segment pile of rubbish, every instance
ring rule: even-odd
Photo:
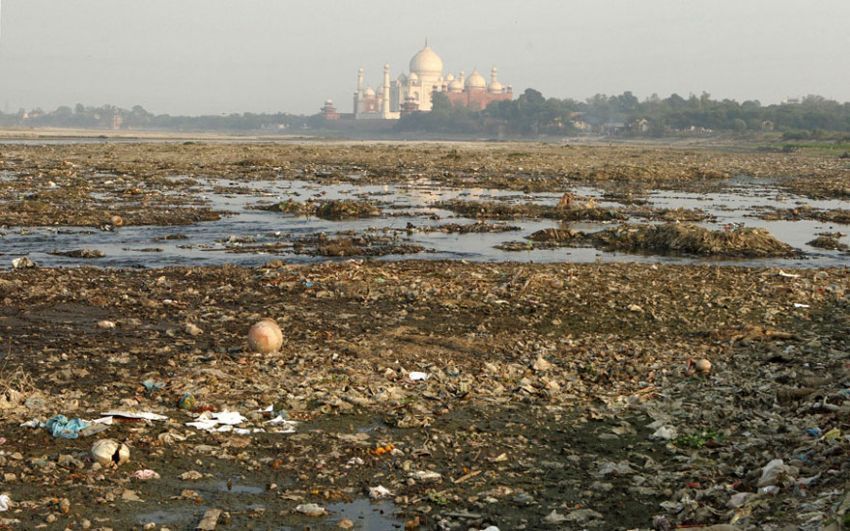
[[[777,220],[798,221],[803,220],[815,220],[827,223],[850,224],[850,210],[844,209],[836,209],[826,210],[813,208],[809,206],[805,205],[800,207],[786,209],[770,208],[761,208],[758,217],[761,219],[772,221]]]
[[[302,216],[313,216],[332,221],[361,218],[376,217],[381,216],[381,210],[374,204],[368,201],[356,200],[331,200],[316,202],[310,201],[304,202],[289,199],[269,205],[261,205],[254,207],[263,210],[275,211]]]
[[[823,233],[807,243],[810,246],[827,250],[833,250],[845,252],[850,250],[850,246],[840,241],[840,238],[846,235],[839,233]]]
[[[711,230],[691,224],[668,223],[660,225],[625,225],[594,233],[592,237],[596,245],[607,250],[618,250],[634,252],[644,252],[737,258],[768,257],[786,257],[795,256],[798,252],[787,244],[778,240],[767,231],[759,228],[737,227],[730,230]]]
[[[390,236],[375,234],[352,234],[340,233],[334,236],[330,236],[324,232],[295,239],[292,248],[293,252],[313,256],[340,257],[402,255],[420,253],[427,250],[423,246],[403,241],[394,236]]]

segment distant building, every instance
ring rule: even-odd
[[[489,83],[475,68],[467,79],[462,71],[456,78],[452,73],[445,74],[442,59],[430,48],[426,42],[425,46],[410,59],[408,74],[401,73],[397,79],[391,80],[389,64],[384,66],[382,84],[379,91],[365,85],[365,71],[362,67],[358,71],[356,89],[353,99],[353,116],[357,120],[372,119],[392,120],[398,119],[404,114],[415,112],[429,112],[432,108],[432,93],[437,92],[445,93],[452,104],[479,110],[483,109],[493,102],[512,99],[512,87],[503,85],[497,78],[498,70],[493,66]]]
[[[632,132],[639,133],[647,133],[650,129],[650,122],[645,118],[642,118],[635,120],[629,124],[629,128]]]
[[[326,100],[324,105],[321,109],[321,113],[322,117],[326,120],[340,120],[340,114],[335,107],[332,100]]]
[[[118,130],[122,128],[123,122],[123,118],[121,114],[118,109],[115,109],[113,114],[112,121],[112,130]]]

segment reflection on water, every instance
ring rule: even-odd
[[[232,214],[219,220],[187,226],[165,227],[157,226],[125,227],[111,233],[89,228],[58,227],[10,228],[0,233],[0,266],[8,268],[12,258],[27,254],[38,264],[48,266],[93,265],[111,267],[160,267],[177,265],[262,264],[276,256],[294,264],[327,259],[294,254],[288,242],[296,238],[321,232],[331,234],[341,231],[373,231],[397,235],[401,242],[423,245],[429,252],[402,256],[388,256],[381,259],[463,259],[473,261],[573,262],[631,262],[700,263],[802,267],[847,265],[848,255],[807,246],[818,232],[850,232],[850,226],[814,221],[765,221],[752,217],[756,209],[768,207],[789,208],[805,204],[817,209],[850,208],[849,201],[832,200],[812,201],[770,187],[740,183],[721,192],[699,193],[651,190],[643,198],[649,206],[661,208],[702,208],[717,219],[700,224],[713,230],[732,223],[765,228],[777,238],[806,253],[806,258],[724,261],[696,258],[632,255],[586,248],[567,248],[511,252],[494,249],[497,244],[519,240],[540,229],[559,226],[555,220],[517,220],[509,223],[522,229],[514,232],[459,234],[407,231],[408,224],[419,228],[451,223],[472,223],[473,219],[453,217],[453,213],[431,207],[435,202],[453,199],[555,205],[561,196],[556,193],[525,193],[505,190],[440,188],[427,181],[401,185],[326,185],[290,180],[241,182],[218,180],[202,181],[187,190],[172,193]],[[365,199],[378,203],[384,209],[384,217],[336,221],[293,216],[249,207],[289,199],[300,200]],[[84,248],[99,249],[107,255],[103,258],[90,260],[51,255],[47,253]],[[603,196],[603,190],[587,187],[574,188],[576,195],[595,198],[599,207],[618,206]],[[262,253],[232,253],[239,240],[251,239],[251,246],[275,246]],[[584,231],[603,230],[609,223],[572,223],[572,228]]]

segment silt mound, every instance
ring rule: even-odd
[[[598,233],[594,236],[600,246],[610,250],[615,250],[722,257],[740,257],[744,258],[793,256],[798,253],[792,247],[776,239],[767,230],[755,228],[740,228],[714,231],[691,224],[668,223],[660,225],[623,226]]]

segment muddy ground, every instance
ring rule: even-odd
[[[225,253],[304,254],[341,261],[296,265],[258,255],[261,266],[170,267],[148,270],[145,258],[134,258],[121,268],[23,268],[0,273],[0,529],[195,529],[209,509],[221,510],[217,529],[638,529],[667,529],[727,524],[746,529],[841,529],[849,526],[850,278],[847,267],[795,269],[699,265],[478,263],[414,260],[406,262],[346,260],[350,255],[427,257],[430,250],[404,235],[422,233],[487,235],[518,232],[516,246],[565,245],[581,234],[568,226],[530,228],[526,220],[600,220],[622,225],[603,229],[639,252],[751,257],[750,235],[783,256],[791,249],[766,233],[735,226],[705,229],[679,223],[707,219],[705,210],[647,206],[651,190],[717,191],[741,177],[810,198],[850,199],[850,161],[819,153],[636,145],[436,144],[243,144],[193,142],[0,146],[0,227],[0,243],[25,241],[27,252],[109,263],[96,249],[55,247],[66,228],[42,235],[43,226],[74,226],[115,239],[138,225],[190,227],[152,232],[133,244],[158,253],[157,246],[194,243],[184,232],[213,230],[201,221],[264,216],[251,227],[215,236]],[[386,221],[402,211],[375,191],[336,202],[325,197],[332,183],[383,185],[418,183],[425,187],[552,192],[553,204],[475,200],[465,195],[449,209],[469,217],[449,218],[417,203],[412,220],[381,230],[346,224]],[[823,207],[783,206],[751,213],[779,220],[847,224],[845,203]],[[285,337],[281,352],[263,356],[247,350],[247,328],[263,316],[276,319]],[[273,233],[274,220],[306,214],[340,221],[328,232]],[[59,414],[88,421],[111,416],[114,424],[93,424],[77,438],[55,437],[44,424]],[[128,445],[130,462],[95,463],[91,445],[106,437]],[[320,185],[297,200],[261,196],[262,187],[291,179]],[[206,430],[188,424],[224,412],[239,413],[234,425]],[[820,228],[819,245],[841,250],[843,235],[830,225]],[[585,184],[602,190],[602,207],[573,192]],[[243,199],[220,211],[208,191]],[[155,420],[128,420],[128,412],[163,415]],[[631,227],[624,220],[633,218],[667,225]],[[5,264],[20,253],[0,249]],[[488,218],[519,220],[510,224],[483,222]]]
[[[329,144],[221,143],[187,142],[26,145],[6,144],[0,150],[0,225],[26,226],[53,225],[104,226],[116,214],[128,225],[178,225],[214,219],[219,215],[197,198],[181,197],[175,193],[192,186],[193,179],[224,178],[239,180],[299,179],[321,183],[387,184],[427,180],[439,186],[496,188],[523,191],[569,192],[573,187],[590,184],[608,189],[610,196],[629,205],[645,191],[660,188],[698,191],[722,189],[731,178],[742,176],[778,183],[781,188],[813,198],[850,198],[850,160],[810,151],[787,153],[764,152],[751,145],[738,150],[637,145],[462,144]]]
[[[467,264],[456,262],[350,263],[299,266],[273,263],[261,268],[172,268],[159,270],[33,269],[0,273],[0,364],[3,387],[0,456],[2,487],[13,503],[0,522],[11,529],[143,528],[193,529],[208,508],[221,508],[220,529],[332,529],[350,522],[361,529],[483,529],[492,524],[502,529],[658,529],[728,523],[751,529],[822,528],[847,510],[850,391],[850,277],[846,269],[785,272],[775,269],[688,266]],[[168,421],[116,423],[100,434],[74,439],[55,438],[45,429],[21,424],[59,414],[93,420],[114,409],[156,412]],[[278,355],[248,353],[245,338],[249,324],[266,315],[280,322],[286,342]],[[204,411],[240,411],[246,432],[209,433],[186,425]],[[114,468],[94,464],[88,449],[103,436],[127,443],[131,461]],[[329,515],[309,518],[295,508],[316,503]],[[772,459],[784,460],[780,472],[764,480],[763,469]],[[391,492],[385,500],[369,503],[369,489],[382,486]],[[694,372],[690,360],[710,359],[709,374]],[[160,479],[132,480],[135,471],[157,471]],[[184,410],[177,403],[188,392],[195,400]],[[297,425],[267,423],[280,414]]]

